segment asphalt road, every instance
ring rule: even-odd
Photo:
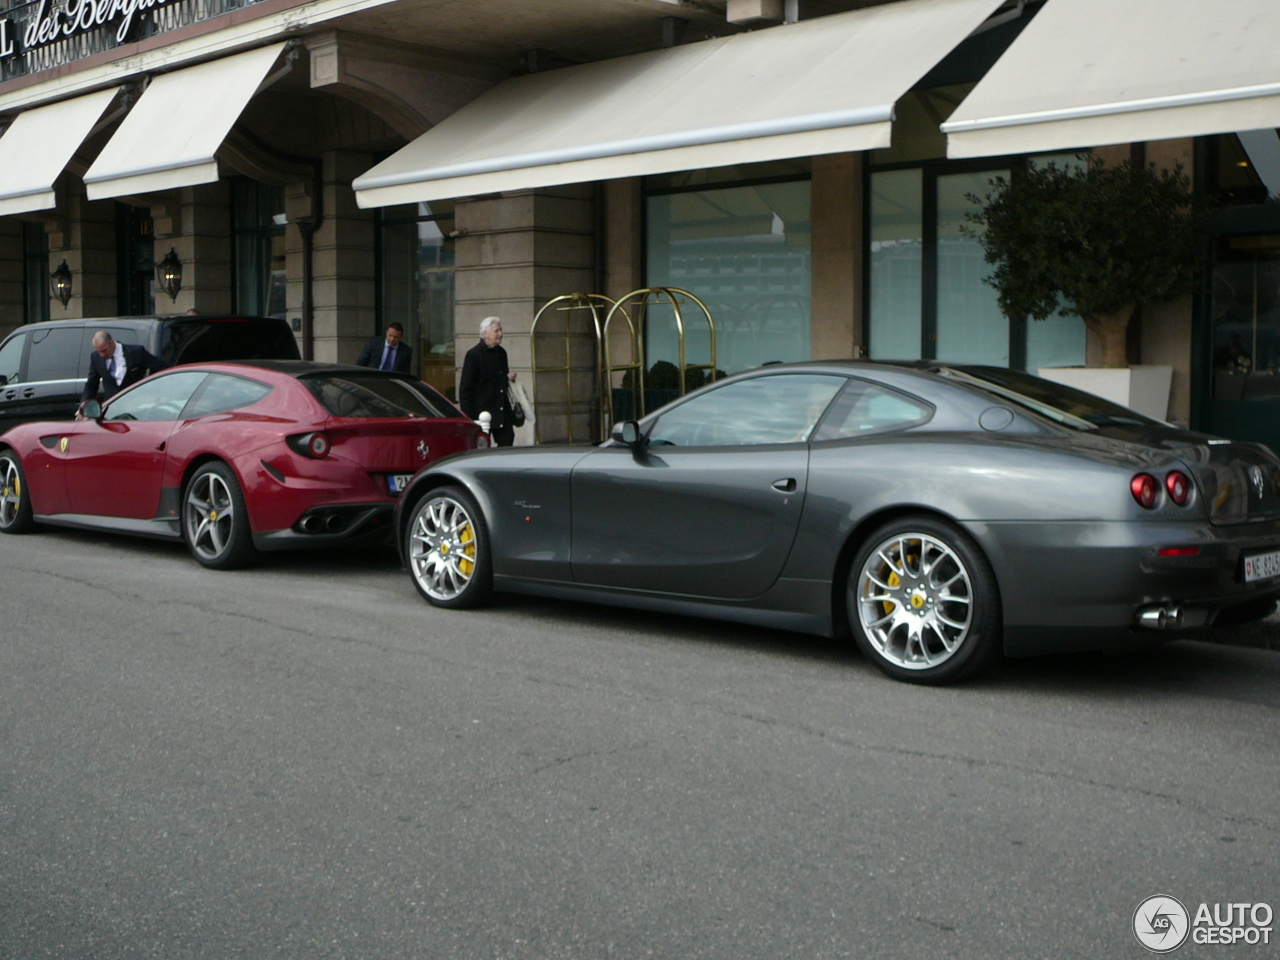
[[[799,635],[512,597],[483,612],[439,612],[424,605],[388,553],[277,556],[253,572],[204,572],[178,547],[68,532],[0,539],[0,958],[254,958],[507,958],[1148,957],[1129,929],[1138,902],[1159,892],[1186,902],[1267,902],[1280,911],[1280,653],[1185,642],[1132,658],[1072,657],[1004,664],[988,679],[950,690],[897,685],[839,646]],[[1277,947],[1187,945],[1175,957],[1274,957]]]

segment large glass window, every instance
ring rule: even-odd
[[[776,444],[805,442],[832,399],[847,382],[846,378],[832,375],[780,374],[739,381],[707,392],[678,405],[660,418],[650,434],[650,445],[701,446],[726,446]]]
[[[923,212],[922,169],[914,168],[877,173],[872,179],[870,210],[870,281],[869,328],[870,356],[876,359],[918,359],[921,355],[921,324],[923,241]]]
[[[187,403],[207,374],[195,371],[166,374],[149,379],[131,389],[108,404],[103,417],[108,420],[168,421],[178,420]]]
[[[650,195],[647,199],[646,284],[687,289],[705,302],[714,320],[716,336],[716,368],[730,374],[772,363],[810,359],[811,273],[810,183],[808,179],[709,189],[694,189]],[[664,363],[672,375],[679,356],[674,314],[670,307],[651,308],[646,318],[646,364],[650,371]],[[695,304],[684,306],[686,322],[685,350],[687,364],[709,362],[709,330]],[[650,375],[650,388],[666,387],[661,368]]]
[[[117,266],[117,313],[121,316],[151,315],[155,313],[154,290],[154,274],[155,262],[153,222],[148,209],[116,202]]]
[[[937,162],[872,172],[869,185],[868,315],[866,329],[869,356],[876,359],[934,359],[1036,370],[1041,367],[1082,365],[1085,361],[1085,329],[1080,317],[1059,313],[1043,321],[1005,317],[999,307],[996,289],[986,282],[992,272],[978,238],[971,233],[969,215],[977,210],[995,177],[1017,176],[1015,167],[957,169],[957,164]],[[1071,155],[1034,158],[1027,162],[1069,164],[1084,161]]]
[[[285,318],[287,309],[287,285],[285,235],[286,216],[283,188],[260,183],[244,178],[236,178],[232,181],[235,258],[235,311],[241,315]]]
[[[379,331],[392,322],[400,322],[405,328],[405,338],[419,361],[421,378],[453,399],[455,388],[455,335],[454,318],[455,296],[455,242],[451,235],[454,229],[453,202],[432,202],[384,208],[381,214],[379,273]]]

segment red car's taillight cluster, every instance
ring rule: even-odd
[[[1157,505],[1160,495],[1161,485],[1154,475],[1147,473],[1138,473],[1131,479],[1130,490],[1136,502],[1145,509],[1154,509]],[[1163,487],[1170,499],[1175,505],[1182,506],[1186,505],[1190,498],[1192,486],[1189,477],[1180,470],[1171,470],[1165,477]]]
[[[310,433],[290,436],[286,438],[286,443],[296,453],[312,459],[321,459],[326,456],[330,448],[329,440],[325,434],[321,432]]]

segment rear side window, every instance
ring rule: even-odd
[[[11,338],[0,350],[0,385],[9,384],[20,382],[20,374],[23,351],[28,335],[24,333]]]
[[[174,323],[168,328],[167,339],[161,350],[162,359],[171,364],[202,363],[242,360],[275,359],[295,360],[300,358],[296,341],[285,323],[281,321],[223,320],[184,320]]]
[[[822,441],[851,438],[911,427],[929,421],[934,409],[927,403],[889,389],[862,380],[853,380],[835,402],[814,436],[814,441]]]
[[[27,381],[32,382],[67,380],[76,379],[79,371],[82,330],[78,327],[66,328],[55,328],[32,331],[27,370]]]
[[[425,384],[407,379],[355,373],[344,374],[305,378],[301,380],[331,415],[342,417],[365,418],[403,417],[435,418],[460,416]]]
[[[188,419],[225,412],[252,405],[262,399],[273,390],[271,386],[246,378],[221,374],[211,374],[182,416]]]

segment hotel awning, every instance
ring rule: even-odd
[[[155,77],[84,177],[90,200],[148,193],[216,181],[219,176],[215,154],[250,99],[263,83],[286,44],[277,44]]]
[[[520,189],[889,146],[894,103],[998,7],[1001,0],[903,0],[846,13],[637,55],[529,75],[501,83],[354,181],[359,206],[372,207]]]
[[[956,158],[1025,153],[1280,127],[1280,0],[1231,0],[1222,4],[1197,0],[1050,0],[942,127],[948,138],[948,156]]]
[[[54,183],[77,150],[99,122],[120,89],[112,88],[29,110],[18,115],[0,139],[0,217],[52,208],[56,205]]]

